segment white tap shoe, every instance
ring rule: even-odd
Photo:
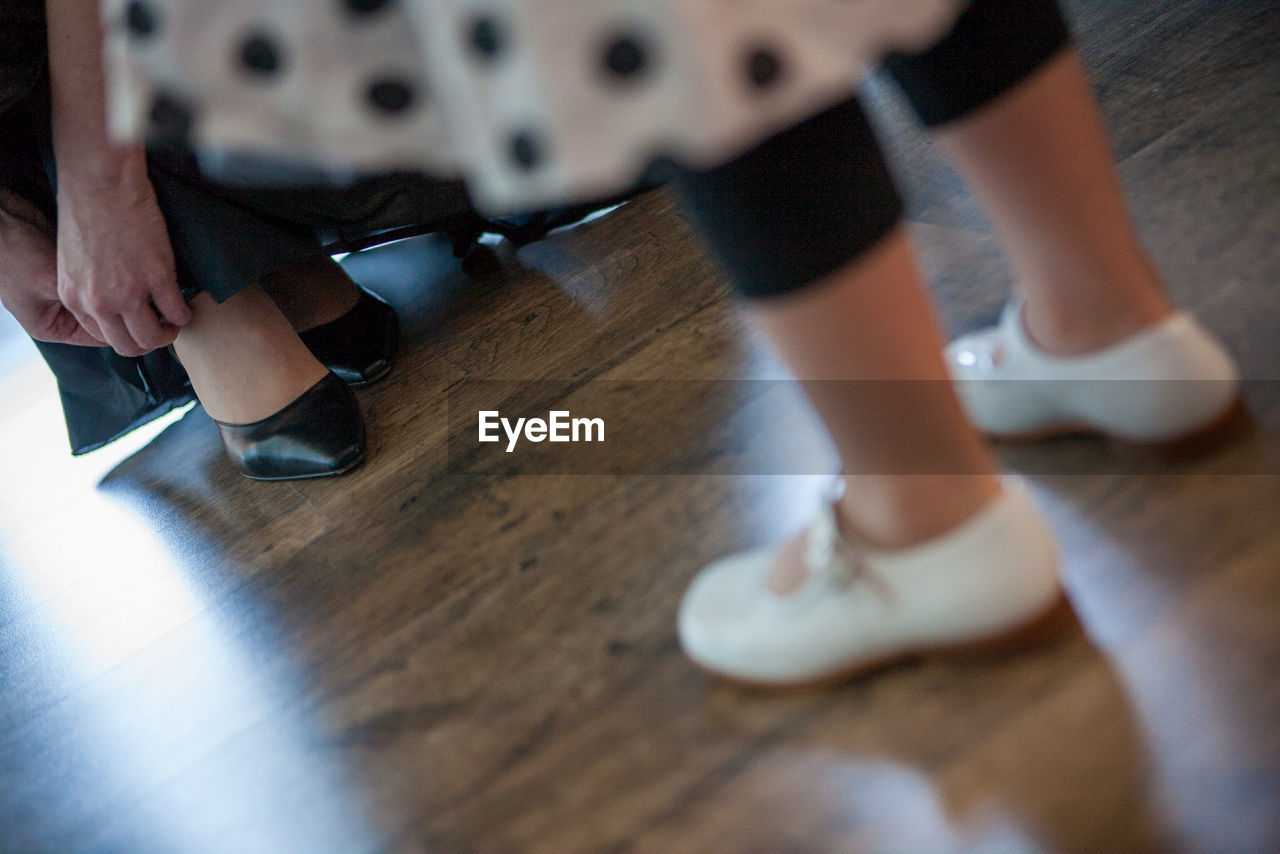
[[[960,398],[972,422],[987,435],[1003,439],[1033,439],[1079,432],[1101,434],[1126,444],[1169,447],[1211,433],[1241,414],[1238,373],[1233,357],[1188,312],[1177,312],[1161,323],[1104,350],[1076,357],[1058,357],[1042,352],[1028,339],[1022,321],[1020,303],[1012,302],[1006,307],[999,326],[957,339],[946,349],[946,359]]]
[[[809,531],[804,559],[808,575],[801,588],[783,595],[767,586],[776,550],[762,550],[726,557],[703,570],[687,590],[679,611],[678,633],[685,652],[704,670],[738,683],[773,688],[831,684],[880,667],[920,657],[1005,652],[1039,640],[1072,617],[1058,580],[1058,562],[1051,530],[1020,485],[1009,480],[1001,496],[952,531],[912,548],[884,551],[853,544],[838,529],[832,502]]]

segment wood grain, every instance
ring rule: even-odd
[[[125,445],[79,461],[66,458],[52,385],[10,323],[0,327],[0,430],[5,446],[0,505],[0,851],[364,852],[771,851],[1273,851],[1280,848],[1280,402],[1280,259],[1279,8],[1259,2],[1077,0],[1069,6],[1118,146],[1136,217],[1177,298],[1229,342],[1242,361],[1258,434],[1176,469],[1035,476],[1032,485],[1059,533],[1082,629],[1062,642],[1004,662],[909,667],[825,693],[768,698],[710,683],[681,657],[674,636],[674,609],[687,582],[706,561],[731,550],[777,541],[808,518],[823,482],[810,476],[471,476],[447,472],[448,393],[460,380],[745,379],[779,376],[778,364],[736,313],[726,287],[666,195],[649,195],[603,219],[514,253],[503,247],[460,268],[444,244],[416,239],[347,258],[347,269],[400,308],[407,337],[392,378],[360,394],[371,425],[372,460],[352,476],[328,482],[260,485],[238,477],[223,458],[212,423],[197,409],[140,449]],[[912,203],[913,227],[949,328],[966,330],[988,319],[1003,300],[1009,277],[976,205],[883,88],[874,99]],[[1085,449],[1049,444],[1006,457],[1033,470]],[[758,407],[733,414],[747,427],[796,414]],[[711,440],[690,436],[691,453],[721,453]]]

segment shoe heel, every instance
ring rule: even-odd
[[[1253,431],[1254,427],[1253,419],[1242,398],[1238,395],[1221,415],[1208,424],[1186,435],[1166,440],[1147,442],[1112,436],[1107,437],[1108,447],[1116,453],[1141,458],[1170,462],[1184,461],[1216,450]]]

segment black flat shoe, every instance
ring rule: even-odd
[[[254,480],[273,481],[326,477],[342,474],[354,468],[364,460],[366,451],[365,426],[356,398],[348,386],[337,376],[331,372],[283,409],[261,420],[247,424],[228,424],[215,420],[229,458],[240,473]]]
[[[399,333],[397,316],[390,306],[366,290],[360,289],[356,305],[341,317],[298,334],[300,338],[316,357],[348,385],[362,388],[377,381],[388,375],[398,344]]]

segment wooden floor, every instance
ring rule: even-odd
[[[912,666],[826,693],[766,698],[710,683],[679,654],[673,614],[684,585],[705,561],[731,550],[777,540],[808,518],[823,483],[815,476],[470,476],[450,472],[446,451],[447,389],[464,379],[740,379],[777,375],[777,364],[743,325],[668,198],[652,195],[594,223],[462,272],[441,244],[411,241],[347,259],[350,270],[402,309],[408,340],[394,375],[361,395],[371,425],[372,461],[349,478],[292,485],[249,483],[230,470],[209,419],[197,409],[134,454],[141,438],[77,461],[67,457],[51,381],[7,319],[0,332],[0,852],[378,852],[1257,851],[1280,851],[1280,143],[1280,5],[1259,0],[1078,0],[1070,5],[1113,132],[1136,217],[1178,300],[1224,337],[1241,360],[1259,433],[1204,459],[1164,470],[1116,471],[1073,443],[1022,449],[1008,461],[1028,471],[1064,471],[1061,454],[1085,454],[1078,474],[1033,475],[1032,484],[1062,539],[1066,583],[1084,627],[1057,645],[1002,663]],[[1010,282],[979,211],[884,90],[876,94],[945,320],[957,332],[995,314]]]

